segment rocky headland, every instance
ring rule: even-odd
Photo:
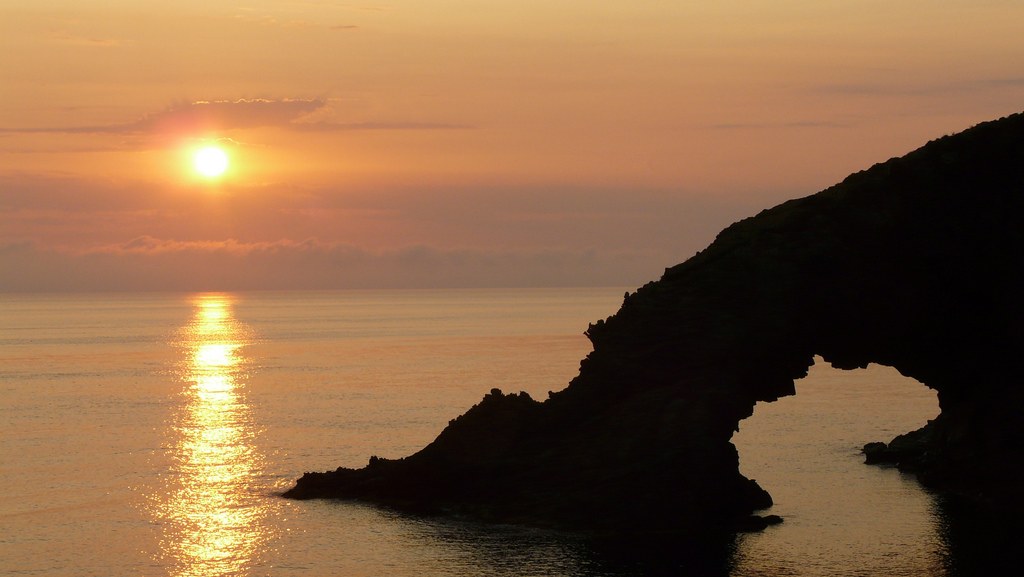
[[[794,380],[805,376],[816,354],[842,370],[886,364],[938,391],[941,413],[924,431],[865,449],[869,459],[897,461],[928,485],[979,502],[1023,511],[1024,389],[1021,380],[1024,345],[1024,115],[1017,114],[933,141],[906,156],[878,164],[812,196],[787,202],[729,226],[704,250],[625,298],[619,312],[586,330],[594,348],[569,386],[543,401],[495,390],[442,431],[434,442],[411,456],[393,460],[373,457],[365,468],[305,474],[285,497],[358,499],[423,513],[444,513],[613,534],[629,532],[689,534],[759,528],[778,520],[753,514],[771,504],[770,494],[738,472],[738,454],[730,439],[740,420],[751,415],[755,404],[794,394]]]

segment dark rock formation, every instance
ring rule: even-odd
[[[929,421],[929,423],[920,429],[897,436],[890,443],[874,442],[866,444],[863,448],[866,464],[888,464],[897,466],[900,470],[911,472],[917,471],[928,465],[929,452],[934,444],[935,421]]]
[[[927,484],[1021,508],[1018,488],[1024,485],[1024,392],[1020,380],[1024,335],[1024,115],[1018,114],[931,142],[917,151],[875,166],[811,197],[790,201],[726,228],[711,246],[625,298],[620,311],[586,331],[594,347],[569,386],[543,403],[494,390],[421,451],[399,460],[372,459],[365,469],[305,474],[285,496],[297,498],[330,497],[361,499],[422,511],[467,514],[488,519],[618,532],[705,532],[712,529],[757,528],[778,519],[751,520],[751,513],[772,503],[767,492],[738,473],[738,455],[730,439],[739,421],[751,415],[755,403],[794,394],[794,379],[804,376],[816,353],[838,368],[851,369],[877,363],[893,367],[937,390],[942,414],[914,442],[914,468]]]

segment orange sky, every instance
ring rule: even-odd
[[[184,0],[156,5],[125,0],[0,2],[0,290],[206,289],[641,284],[702,248],[727,224],[784,200],[813,193],[857,171],[941,136],[1024,108],[1024,4],[1004,1],[761,1],[671,2],[393,1],[388,3],[262,0],[235,3]],[[231,157],[231,168],[219,179],[204,179],[192,169],[188,151],[203,143],[219,143]]]

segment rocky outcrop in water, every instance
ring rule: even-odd
[[[817,194],[782,204],[724,229],[711,246],[625,298],[620,311],[586,331],[594,347],[570,385],[543,402],[495,390],[447,427],[433,443],[414,455],[399,460],[373,459],[364,469],[305,474],[286,497],[361,499],[416,511],[467,514],[478,518],[610,532],[702,533],[714,529],[755,529],[769,522],[750,514],[771,504],[769,493],[739,473],[737,452],[730,440],[740,421],[751,415],[755,404],[794,394],[794,380],[805,375],[816,354],[838,368],[851,369],[877,363],[894,367],[938,391],[941,413],[914,447],[913,468],[928,484],[974,498],[1024,509],[1018,494],[1024,483],[1024,393],[1020,380],[1024,335],[1024,115],[1018,114],[931,142],[908,155],[879,164]]]

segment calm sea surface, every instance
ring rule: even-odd
[[[669,544],[610,547],[551,532],[460,521],[409,517],[355,503],[283,500],[277,496],[305,471],[363,466],[371,455],[397,458],[418,450],[492,388],[524,390],[539,399],[568,384],[590,347],[582,333],[589,322],[612,314],[621,302],[623,288],[200,294],[0,295],[0,574],[61,576],[174,575],[502,576],[791,575],[967,575],[992,552],[967,537],[973,529],[951,518],[943,504],[896,470],[863,466],[859,446],[919,427],[938,412],[934,393],[884,366],[843,373],[818,364],[797,386],[798,396],[759,407],[735,435],[743,472],[769,490],[785,523],[759,534],[744,535],[698,561]]]

